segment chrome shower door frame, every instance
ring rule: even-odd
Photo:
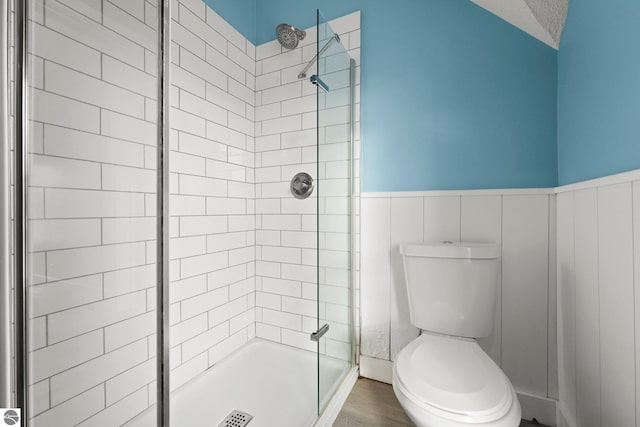
[[[169,75],[171,64],[171,36],[170,32],[171,14],[171,0],[159,0],[158,27],[158,85],[157,136],[158,140],[157,159],[157,228],[156,232],[157,252],[156,266],[157,270],[156,323],[156,333],[158,337],[156,345],[156,351],[157,361],[156,365],[157,393],[157,426],[162,427],[169,427],[170,421],[170,342],[169,330],[170,326],[169,273],[169,241],[170,237],[169,226],[170,221],[169,202],[169,155],[170,151],[169,138],[170,133],[169,122],[170,101],[169,97],[171,86]]]
[[[9,100],[8,55],[10,0],[0,0],[0,22],[5,24],[0,32],[0,407],[16,407],[22,409],[22,427],[29,427],[28,368],[28,332],[27,275],[28,261],[26,244],[27,236],[28,146],[28,70],[27,59],[29,0],[14,0],[14,75],[15,93],[12,105]],[[169,243],[169,212],[168,208],[169,186],[169,135],[170,83],[169,79],[170,59],[170,0],[158,0],[158,62],[157,161],[157,272],[157,363],[156,367],[157,391],[157,426],[162,427],[169,426],[169,295],[168,255]],[[14,115],[14,159],[11,163],[11,143],[9,133],[9,112],[12,106]],[[10,186],[13,178],[14,188],[13,213]],[[11,257],[12,245],[14,249],[13,264]],[[12,217],[14,222],[12,235],[11,225]],[[16,290],[12,298],[12,286]]]
[[[9,138],[9,83],[8,78],[9,56],[8,47],[9,33],[9,0],[0,0],[0,23],[2,24],[0,34],[0,407],[14,407],[13,396],[13,381],[14,373],[12,357],[13,340],[12,335],[12,307],[11,300],[12,296],[11,241],[11,199],[10,191],[11,179],[10,170],[11,146]]]
[[[27,92],[28,85],[27,66],[27,24],[28,0],[14,0],[14,18],[13,22],[14,30],[14,53],[13,62],[14,77],[13,120],[13,135],[14,152],[13,173],[14,192],[13,203],[13,244],[14,248],[13,259],[13,285],[14,289],[13,304],[14,322],[13,326],[14,342],[14,383],[15,397],[14,406],[22,409],[22,426],[27,427],[29,423],[28,381],[29,375],[29,367],[27,362],[28,342],[28,307],[26,303],[27,289],[27,251],[26,247],[27,237],[26,217],[27,213],[27,172],[28,160],[27,133],[28,129],[26,115],[28,103]]]

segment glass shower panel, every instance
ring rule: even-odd
[[[27,129],[28,164],[27,283],[29,416],[30,426],[123,425],[156,402],[156,276],[157,90],[158,3],[151,1],[131,2],[28,0]]]
[[[350,58],[339,37],[318,10],[318,54],[316,82],[317,92],[317,136],[318,264],[318,328],[329,324],[329,331],[319,340],[318,355],[319,413],[323,410],[352,365],[353,353],[352,349],[351,252],[351,198],[352,178],[351,121]]]

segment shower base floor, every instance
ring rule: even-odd
[[[261,339],[253,339],[247,344],[190,382],[171,393],[171,426],[218,426],[234,409],[254,416],[247,427],[300,427],[313,425],[317,418],[317,354]],[[334,389],[322,390],[322,395],[330,397],[350,368],[348,362],[322,357],[321,384],[326,388],[330,383]],[[132,421],[130,426],[147,426],[155,424],[155,414],[153,410]]]

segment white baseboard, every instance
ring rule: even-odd
[[[522,408],[522,418],[530,420],[536,418],[540,423],[555,427],[557,424],[556,411],[556,400],[520,392],[516,392]],[[392,380],[392,376],[393,362],[361,355],[360,358],[360,375],[364,377],[386,383],[391,384]]]
[[[364,377],[389,384],[392,383],[393,362],[385,360],[362,355],[360,357],[360,375]]]
[[[347,399],[357,380],[359,375],[358,372],[358,367],[354,367],[347,375],[320,417],[319,418],[314,425],[314,427],[331,427],[335,421],[339,413]]]
[[[553,427],[557,426],[557,415],[556,410],[557,402],[556,400],[517,391],[517,395],[522,409],[522,419],[531,420],[534,418],[541,423]]]
[[[557,415],[557,427],[576,427],[577,423],[576,419],[570,416],[569,411],[568,412],[564,406],[559,402],[557,405],[556,413]]]

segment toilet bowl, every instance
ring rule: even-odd
[[[448,242],[438,242],[419,245],[403,245],[400,249],[403,259],[411,323],[421,329],[422,334],[403,348],[394,362],[392,385],[399,402],[411,420],[419,427],[456,427],[467,426],[490,427],[518,427],[520,422],[521,410],[515,391],[508,378],[489,356],[478,345],[475,338],[488,336],[492,333],[497,287],[499,249],[495,244]]]
[[[505,375],[474,340],[425,333],[404,347],[398,356],[393,368],[393,389],[401,405],[411,420],[419,427],[457,427],[470,425],[488,427],[516,427],[520,424],[521,409],[513,387]]]

